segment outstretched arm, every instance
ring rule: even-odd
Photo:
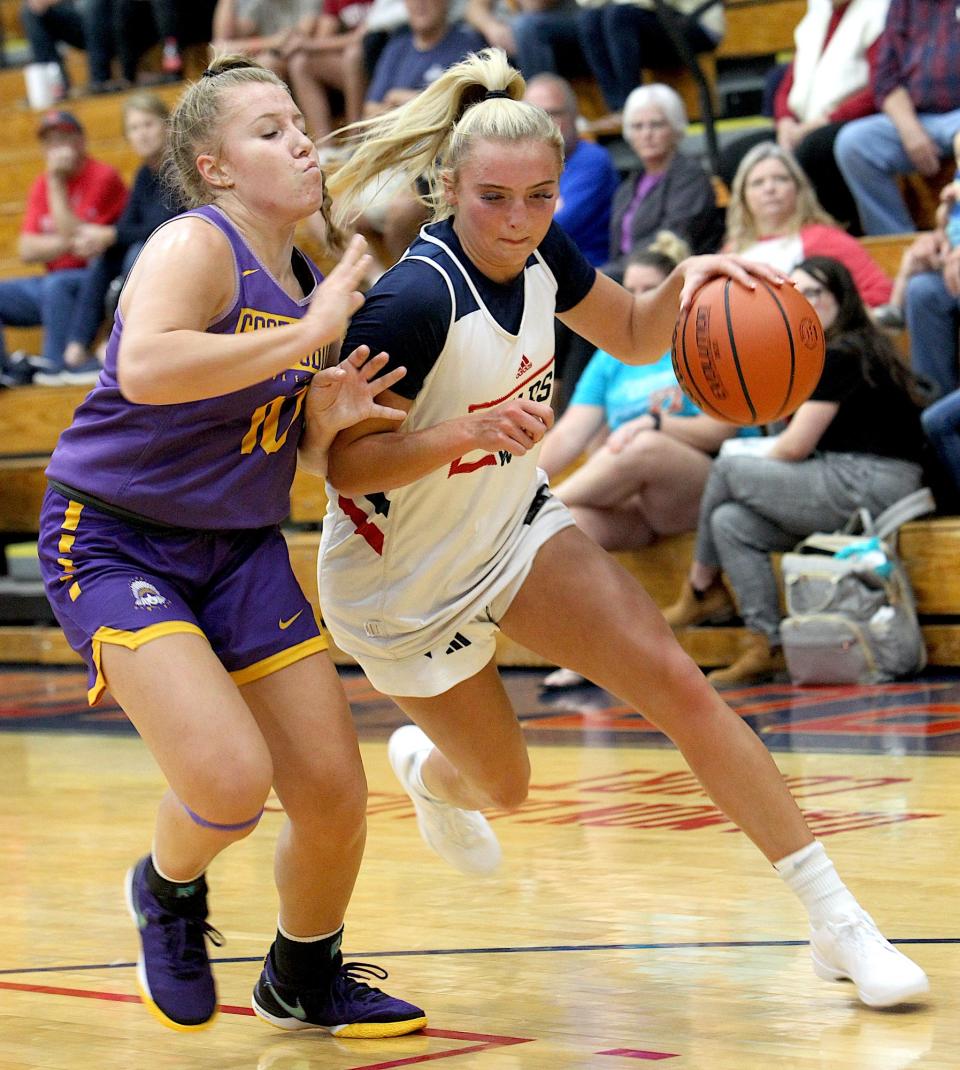
[[[369,266],[364,240],[355,238],[339,263],[318,288],[305,315],[293,324],[234,334],[206,333],[207,326],[227,310],[234,290],[235,266],[226,238],[209,224],[192,217],[168,223],[148,242],[133,271],[121,302],[125,325],[118,358],[118,382],[126,398],[138,404],[171,404],[218,396],[269,379],[342,336],[348,319],[364,302],[357,288]]]
[[[755,287],[754,276],[778,285],[785,281],[781,274],[768,266],[730,255],[709,255],[688,258],[680,263],[656,290],[633,296],[619,284],[598,272],[594,284],[582,301],[557,317],[571,329],[626,364],[645,364],[658,360],[670,346],[678,313],[689,305],[695,292],[710,279],[717,276],[727,276],[750,288]]]

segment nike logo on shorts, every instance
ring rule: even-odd
[[[297,614],[286,620],[280,619],[278,622],[278,626],[280,630],[285,630],[291,626],[299,617],[303,612],[302,608]]]

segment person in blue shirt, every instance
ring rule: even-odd
[[[576,97],[570,83],[557,75],[546,73],[535,76],[527,84],[523,99],[544,109],[556,123],[564,139],[565,165],[559,181],[559,201],[554,218],[570,236],[589,262],[596,267],[602,266],[608,258],[609,224],[612,200],[619,183],[619,177],[607,150],[594,142],[580,139],[577,128],[578,109]]]
[[[553,119],[563,137],[565,164],[560,176],[558,202],[554,218],[574,242],[592,266],[599,268],[606,262],[608,254],[610,217],[614,194],[619,185],[619,176],[606,149],[595,143],[580,138],[577,130],[578,109],[576,96],[569,82],[555,74],[545,73],[536,76],[527,83],[524,100],[541,108]],[[564,411],[574,386],[594,351],[593,345],[573,332],[558,320],[555,325],[557,378],[559,382],[558,412]]]

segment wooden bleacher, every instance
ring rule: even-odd
[[[84,395],[84,387],[25,387],[0,393],[0,534],[34,534],[44,487],[43,468],[61,430]],[[954,566],[960,555],[960,517],[943,517],[909,523],[900,534],[900,551],[915,590],[932,665],[960,666],[960,575]],[[660,607],[672,603],[684,579],[693,549],[693,535],[689,534],[665,539],[645,550],[614,555],[641,582]],[[32,661],[55,664],[75,664],[77,659],[56,628],[15,626],[0,628],[0,662]],[[733,661],[746,636],[742,628],[690,628],[679,634],[682,645],[704,667]],[[319,531],[290,529],[286,537],[295,573],[316,608],[316,565]],[[290,517],[296,526],[319,525],[327,502],[322,481],[301,473],[294,482]],[[544,660],[501,636],[498,645],[498,662],[507,665],[546,667]],[[336,660],[347,663],[350,659],[335,652]]]
[[[716,52],[717,59],[731,59],[772,55],[792,51],[794,47],[794,30],[806,11],[807,5],[806,0],[725,0],[726,33]]]

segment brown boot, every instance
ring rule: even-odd
[[[726,586],[718,578],[704,592],[697,592],[688,581],[684,582],[680,595],[676,602],[663,610],[663,616],[671,628],[689,627],[709,623],[723,623],[736,615],[736,608]]]
[[[771,649],[768,639],[762,633],[750,632],[748,636],[748,643],[736,661],[726,668],[714,670],[707,675],[709,682],[715,686],[753,683],[768,679],[778,672],[784,671],[786,667],[783,653],[779,648]]]

